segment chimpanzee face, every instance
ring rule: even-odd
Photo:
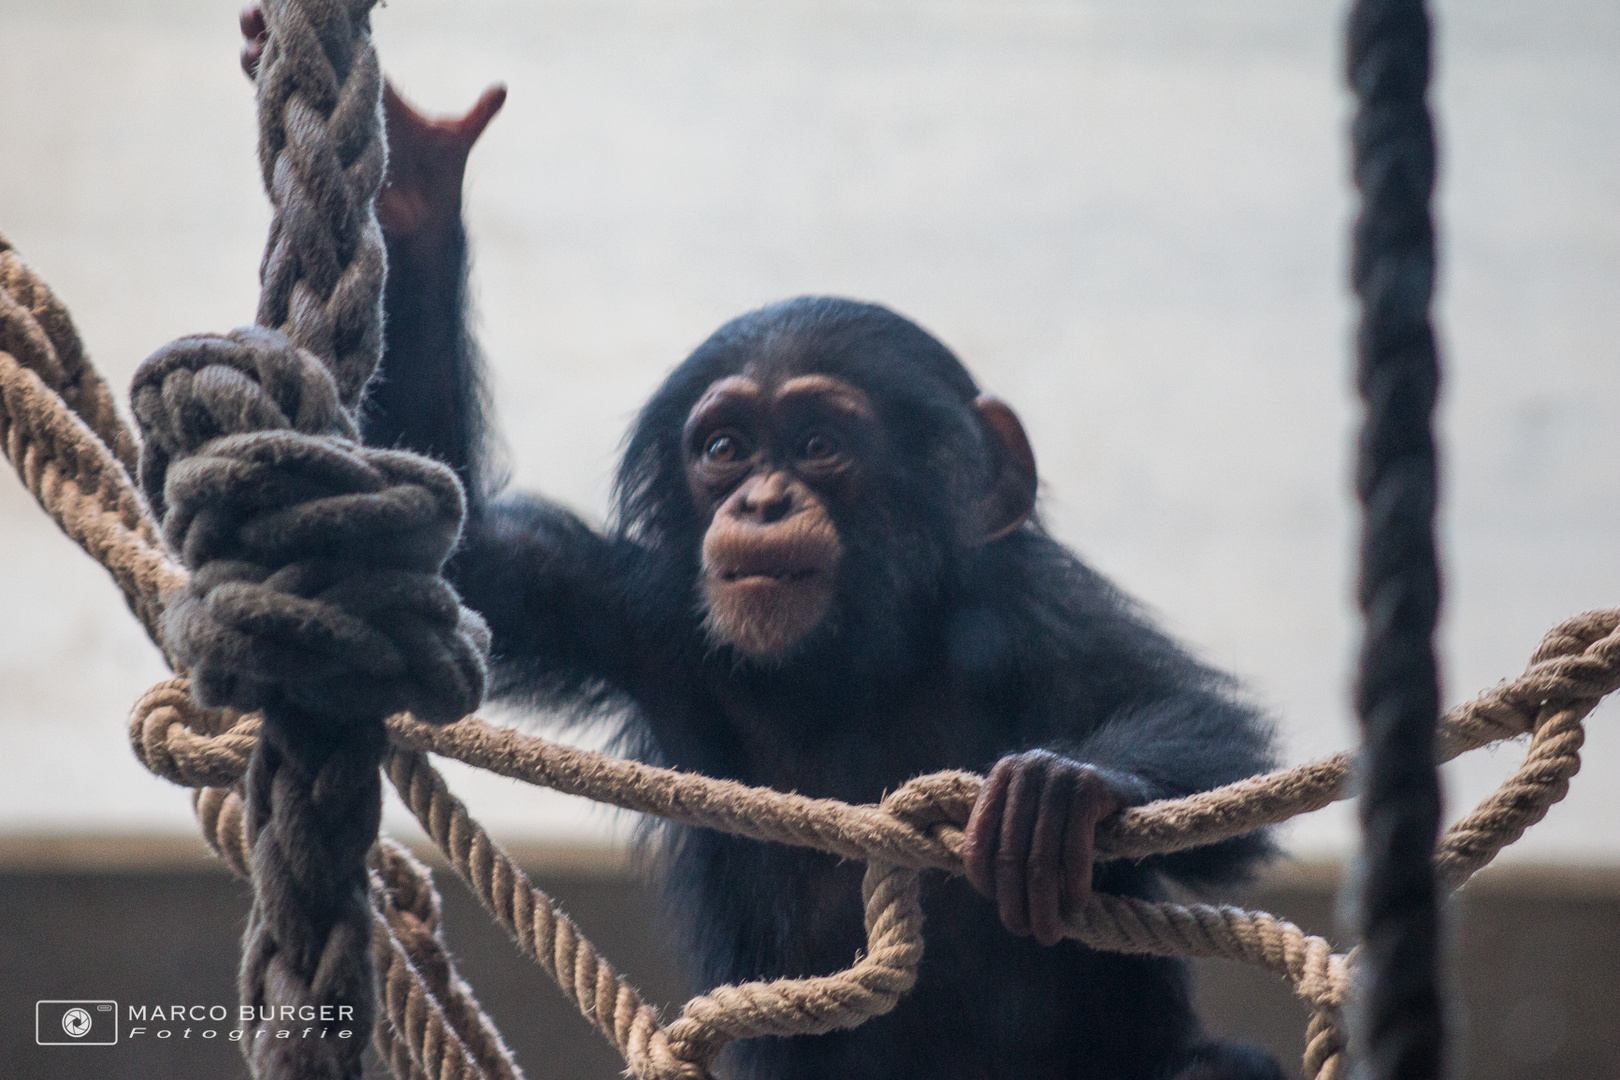
[[[834,375],[751,368],[716,380],[693,406],[682,432],[686,479],[704,529],[700,553],[699,591],[709,635],[756,660],[782,660],[832,616],[849,547],[836,522],[881,517],[880,460],[886,441],[877,410],[865,391]],[[1034,502],[1034,464],[1020,423],[1003,403],[983,396],[970,405],[995,459],[988,486],[979,494],[965,540],[971,544],[987,542],[1013,530],[1028,517]]]
[[[848,509],[870,494],[872,456],[882,448],[881,427],[864,391],[825,374],[793,374],[783,377],[743,374],[718,379],[694,406],[683,431],[687,478],[694,501],[708,523],[702,539],[700,588],[709,633],[755,659],[780,659],[826,621],[833,607],[844,547],[834,520],[833,508]]]

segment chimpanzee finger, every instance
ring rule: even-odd
[[[1065,921],[1074,916],[1089,901],[1093,876],[1095,822],[1086,805],[1086,795],[1083,789],[1072,803],[1064,839],[1063,917]]]
[[[261,59],[268,36],[267,26],[261,4],[256,0],[243,8],[239,16],[239,26],[244,39],[240,54],[240,64],[249,78],[254,78]]]
[[[1071,806],[1065,838],[1065,866],[1063,916],[1065,921],[1073,917],[1091,899],[1095,854],[1095,835],[1097,823],[1120,808],[1123,803],[1117,792],[1092,770],[1086,770],[1077,777],[1077,791]]]
[[[507,97],[507,89],[504,84],[497,83],[487,88],[470,111],[456,122],[457,133],[469,148],[481,135],[490,122],[501,109]]]
[[[1047,773],[1040,796],[1026,872],[1029,923],[1034,937],[1042,945],[1053,945],[1063,937],[1062,900],[1066,828],[1076,788],[1076,774],[1072,769],[1056,768]]]
[[[1007,804],[1001,820],[1001,829],[995,859],[995,895],[999,913],[1005,927],[1014,934],[1025,935],[1030,934],[1027,882],[1030,847],[1047,770],[1039,766],[1026,765],[1014,769],[1007,795]]]
[[[963,857],[966,875],[971,885],[984,896],[994,899],[995,895],[995,862],[1006,799],[1013,771],[1009,762],[1001,761],[994,766],[982,787],[964,831]]]

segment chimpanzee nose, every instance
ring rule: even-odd
[[[779,471],[749,479],[738,492],[738,508],[742,516],[753,517],[765,524],[777,522],[791,515],[795,509],[795,501],[791,483],[785,473]]]

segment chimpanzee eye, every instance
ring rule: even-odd
[[[721,432],[710,437],[704,449],[704,455],[708,460],[719,463],[725,463],[735,460],[742,451],[737,437],[728,432]]]
[[[825,461],[836,456],[838,452],[838,445],[832,437],[822,432],[812,432],[804,440],[801,447],[800,456],[805,461]]]

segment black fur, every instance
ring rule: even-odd
[[[420,275],[392,269],[388,353],[367,430],[450,459],[479,494],[454,571],[457,586],[493,629],[499,691],[540,706],[623,715],[626,745],[648,761],[854,803],[876,800],[911,776],[952,766],[983,771],[1008,751],[1047,747],[1124,775],[1140,800],[1194,793],[1268,767],[1269,731],[1223,676],[1203,666],[1156,629],[1128,599],[1033,523],[981,547],[959,542],[963,495],[988,474],[990,450],[970,404],[978,389],[953,354],[915,325],[880,307],[832,299],[791,300],[729,322],[676,369],[639,414],[619,474],[615,525],[599,533],[555,503],[486,489],[476,377],[457,292],[424,295]],[[847,1033],[737,1044],[721,1060],[726,1076],[855,1078],[1058,1077],[1164,1080],[1189,1067],[1201,1077],[1271,1077],[1243,1055],[1211,1052],[1191,1009],[1185,965],[1169,960],[1095,953],[1069,941],[1047,949],[1003,930],[992,906],[960,879],[925,879],[926,953],[919,985],[892,1013]],[[864,389],[882,414],[881,508],[834,518],[848,552],[841,571],[838,618],[783,662],[754,664],[705,638],[695,595],[701,527],[682,471],[681,424],[711,382],[751,362],[836,374]],[[692,970],[700,984],[827,972],[847,966],[863,943],[858,866],[817,853],[688,828],[660,830],[666,911],[681,927]],[[1167,857],[1100,867],[1098,888],[1147,898],[1163,895],[1167,879],[1196,887],[1234,880],[1266,850],[1263,837],[1251,836]],[[456,389],[402,404],[420,386]]]

